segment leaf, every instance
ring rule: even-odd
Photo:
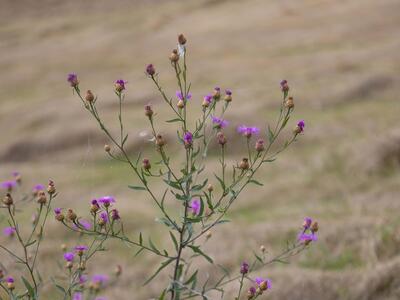
[[[174,244],[176,250],[178,251],[178,243],[174,235],[170,230],[169,233]]]
[[[128,187],[134,190],[146,190],[146,188],[141,186],[128,185]]]
[[[249,183],[253,183],[260,186],[262,186],[264,185],[256,180],[253,179],[249,181]]]
[[[142,234],[140,231],[139,238],[139,242],[141,246],[143,243],[143,239]]]
[[[205,187],[208,181],[208,179],[204,179],[206,180],[201,184],[196,185],[192,187],[192,191],[196,191],[201,190]]]
[[[225,184],[221,178],[219,177],[214,173],[214,175],[217,179],[219,182],[221,186],[223,191],[225,192]]]
[[[164,300],[165,299],[166,289],[164,289],[162,293],[158,299],[159,300]]]
[[[175,118],[173,119],[168,120],[165,122],[169,123],[179,122],[183,121],[179,118]]]
[[[197,280],[197,276],[198,270],[196,270],[191,276],[184,284],[184,285],[188,285],[192,282],[198,281]]]
[[[200,255],[202,256],[208,261],[213,264],[213,260],[201,250],[199,246],[188,245],[188,247],[190,247],[195,253]]]
[[[264,162],[272,162],[276,160],[276,158],[271,158],[273,159],[266,159],[262,161]]]
[[[175,260],[175,258],[169,258],[168,260],[164,261],[161,265],[151,277],[149,277],[143,285],[144,286],[146,285],[150,282],[158,275],[161,270],[168,266],[171,262]]]
[[[122,142],[122,146],[125,144],[128,138],[128,133],[124,138]]]
[[[158,254],[160,254],[160,252],[156,247],[152,241],[150,237],[149,240],[149,244],[152,250]]]
[[[36,244],[36,240],[34,240],[32,241],[27,244],[25,244],[25,247],[28,247],[34,244],[35,242]]]
[[[268,137],[269,143],[272,143],[274,139],[274,134],[271,129],[269,125],[268,126]]]
[[[27,289],[29,294],[32,299],[36,299],[35,291],[34,290],[30,283],[22,276],[21,277],[21,278],[24,284]]]

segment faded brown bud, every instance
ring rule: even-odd
[[[187,40],[183,34],[179,34],[178,37],[178,43],[181,45],[185,45],[187,41]]]
[[[73,265],[74,264],[70,261],[67,262],[65,267],[68,269],[72,269]]]
[[[249,165],[248,158],[243,158],[239,165],[239,168],[243,170],[245,170],[249,169]]]
[[[7,193],[5,197],[3,199],[3,203],[7,206],[11,206],[13,203],[13,199],[10,193]]]
[[[83,261],[79,264],[79,269],[83,271],[86,269],[86,263],[87,262]]]
[[[207,240],[208,239],[212,237],[212,232],[211,231],[207,231],[206,236]]]
[[[111,149],[110,145],[106,144],[105,146],[104,144],[104,151],[108,153],[112,150]]]
[[[56,191],[56,190],[55,186],[54,181],[50,180],[49,181],[47,189],[47,192],[51,195],[55,193]]]
[[[260,246],[260,251],[264,253],[266,250],[265,246],[263,245]]]
[[[220,145],[223,146],[227,143],[227,140],[225,136],[222,132],[218,132],[217,135],[217,140]]]
[[[4,278],[4,272],[1,268],[0,271],[0,280]]]
[[[209,185],[208,183],[207,190],[210,192],[212,192],[214,189],[213,185],[210,183]]]
[[[256,141],[255,148],[257,152],[261,152],[264,151],[265,147],[264,146],[265,143],[263,139],[259,139]]]
[[[162,135],[160,134],[159,133],[156,137],[156,145],[161,148],[162,147],[166,144],[166,143]]]
[[[180,99],[177,103],[177,107],[180,109],[183,109],[185,106],[185,102],[184,101]]]
[[[154,112],[153,111],[151,105],[147,104],[149,105],[145,105],[145,116],[147,116],[150,120]]]
[[[290,109],[294,107],[294,104],[293,97],[289,97],[286,101],[285,103],[285,107]]]
[[[60,247],[63,252],[65,252],[67,249],[67,245],[65,244],[61,244],[61,246]]]
[[[310,229],[312,233],[314,233],[318,231],[319,229],[319,227],[318,222],[314,222],[311,226]]]
[[[179,59],[179,55],[177,49],[173,49],[171,54],[170,55],[169,59],[171,60],[169,61],[176,63]]]
[[[7,288],[12,291],[13,289],[14,291],[15,287],[14,282],[7,282]]]
[[[92,90],[87,90],[86,94],[85,99],[87,102],[93,102],[95,100],[95,96],[94,95],[91,91]]]
[[[47,200],[46,195],[44,191],[39,191],[38,194],[37,199],[37,203],[41,204],[42,205],[46,204]]]
[[[66,216],[68,220],[73,221],[73,223],[76,219],[77,217],[76,213],[71,209],[68,209],[67,212]]]
[[[64,219],[65,218],[63,214],[57,214],[55,217],[56,220],[62,222]]]

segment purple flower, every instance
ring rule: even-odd
[[[211,94],[209,94],[205,96],[204,95],[203,99],[206,103],[210,104],[211,103],[213,98]]]
[[[288,92],[289,90],[289,86],[287,80],[281,80],[280,85],[282,91],[284,92]]]
[[[257,292],[255,286],[254,288],[253,286],[249,288],[248,292],[250,296],[255,296],[256,292]]]
[[[100,217],[104,223],[104,224],[108,222],[108,216],[106,212],[102,212],[100,215]]]
[[[20,172],[16,171],[13,171],[12,174],[13,177],[17,177],[20,176]]]
[[[5,227],[3,230],[3,234],[8,237],[9,237],[13,236],[16,231],[15,227]]]
[[[313,241],[317,241],[317,235],[312,233],[311,234],[305,233],[300,233],[298,236],[298,241],[299,241],[303,242],[307,244]]]
[[[215,116],[211,116],[212,122],[217,125],[215,126],[218,128],[224,128],[230,123],[226,120],[224,120]]]
[[[17,185],[16,181],[12,180],[7,180],[9,181],[5,181],[1,183],[0,182],[0,187],[3,189],[5,189],[9,191],[10,191]]]
[[[85,284],[83,283],[87,282],[88,278],[87,275],[82,274],[82,275],[79,276],[79,283],[81,284]]]
[[[303,225],[304,230],[305,230],[309,229],[312,223],[312,219],[308,217],[307,216],[304,220]]]
[[[180,100],[185,100],[184,97],[184,96],[181,91],[176,91],[176,97]],[[186,100],[190,100],[192,98],[192,94],[190,93],[189,92],[186,96]]]
[[[226,89],[225,92],[226,95],[231,96],[232,95],[232,91],[228,89]]]
[[[90,230],[91,228],[91,223],[88,221],[84,219],[80,219],[78,222],[80,226],[81,225],[85,230]]]
[[[93,275],[92,279],[92,283],[96,284],[100,284],[98,285],[103,286],[108,282],[109,278],[107,275],[103,274],[95,274],[97,275]]]
[[[300,120],[297,125],[300,131],[300,133],[304,131],[305,125],[305,124],[304,120]]]
[[[115,81],[115,88],[117,92],[123,92],[121,91],[125,90],[125,84],[128,82],[121,79],[119,79]]]
[[[243,275],[248,273],[249,271],[249,264],[246,262],[242,262],[240,269],[240,273],[243,274]]]
[[[192,211],[193,216],[194,215],[199,215],[201,207],[201,203],[199,199],[197,198],[196,198],[192,200],[190,204],[190,207]]]
[[[64,252],[64,258],[67,262],[71,262],[73,261],[75,256],[74,253],[70,252],[66,252],[65,254]]]
[[[62,210],[61,208],[55,208],[54,211],[55,214],[57,215],[61,214]]]
[[[78,79],[77,74],[73,73],[69,73],[71,74],[68,74],[67,80],[70,84],[72,87],[76,87],[79,83]]]
[[[7,277],[6,282],[9,283],[14,283],[14,278],[12,276],[8,276],[10,277]]]
[[[185,144],[188,145],[192,145],[193,141],[193,136],[191,132],[188,131],[184,134],[183,139]]]
[[[253,134],[258,135],[260,131],[261,130],[257,127],[248,127],[244,125],[242,125],[237,128],[237,130],[238,132],[247,137],[250,138]]]
[[[268,279],[264,279],[260,277],[257,277],[255,280],[255,281],[262,290],[264,290],[271,289],[272,285],[271,286],[271,281]]]
[[[88,247],[85,245],[78,245],[74,247],[74,250],[77,252],[82,252],[88,250]]]
[[[45,190],[45,186],[41,184],[37,184],[33,187],[33,191],[34,193],[37,192],[44,190]]]
[[[100,204],[102,204],[106,207],[110,206],[112,204],[110,203],[114,203],[116,202],[114,197],[108,196],[104,196],[97,200]],[[93,205],[93,200],[92,203]]]
[[[83,294],[81,292],[78,292],[74,293],[72,300],[83,300]]]

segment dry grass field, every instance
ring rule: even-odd
[[[144,73],[146,63],[154,63],[168,93],[175,93],[174,76],[168,60],[169,53],[175,46],[177,33],[184,32],[188,39],[190,77],[194,103],[189,113],[195,114],[203,96],[216,85],[232,88],[235,98],[227,115],[232,124],[251,123],[260,126],[275,120],[280,100],[279,81],[284,78],[289,81],[296,105],[294,118],[306,120],[306,134],[276,161],[264,168],[258,178],[266,185],[247,189],[228,216],[233,221],[216,229],[206,247],[213,259],[234,271],[242,260],[251,257],[252,250],[264,244],[270,253],[278,253],[295,233],[305,215],[318,219],[321,227],[318,243],[286,265],[274,265],[263,272],[273,280],[273,288],[264,299],[364,299],[400,299],[400,129],[399,125],[400,105],[400,0],[200,0],[196,1],[158,0],[110,1],[0,0],[0,181],[8,179],[13,170],[21,171],[26,189],[39,182],[44,184],[50,177],[56,182],[59,193],[57,207],[75,207],[83,212],[92,198],[110,194],[117,198],[118,205],[131,233],[153,234],[158,244],[163,244],[165,234],[163,227],[154,222],[156,209],[144,193],[128,190],[127,185],[137,182],[128,168],[107,158],[102,147],[107,141],[73,94],[66,81],[66,73],[78,72],[83,90],[90,89],[99,95],[98,106],[106,121],[117,129],[117,101],[113,92],[113,81],[119,78],[127,79],[126,123],[130,136],[129,148],[132,154],[142,151],[151,157],[155,156],[153,149],[141,134],[149,130],[142,107],[150,101],[163,120],[169,118],[167,108]],[[142,283],[159,261],[146,254],[134,259],[134,250],[115,242],[108,244],[110,251],[100,254],[96,265],[89,266],[90,272],[112,272],[116,263],[125,266],[120,282],[107,290],[108,299],[149,299],[156,296],[167,277],[164,273],[149,287],[142,287]],[[61,257],[60,244],[74,245],[79,237],[68,232],[53,220],[47,231],[40,268],[45,274],[57,268],[51,257]],[[235,146],[228,150],[228,160],[231,164],[242,154],[232,125],[228,134]],[[0,262],[9,266],[10,260],[0,251]],[[48,299],[58,299],[48,284]],[[165,126],[164,132],[172,139],[175,133]],[[27,223],[31,213],[24,211]],[[205,270],[214,271],[204,263]]]

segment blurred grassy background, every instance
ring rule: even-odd
[[[181,1],[174,0],[96,1],[18,1],[2,0],[0,4],[0,137],[0,178],[6,180],[13,169],[23,173],[25,189],[38,182],[45,183],[49,177],[56,181],[59,192],[58,207],[77,207],[83,212],[91,198],[107,194],[114,195],[133,235],[141,230],[146,234],[156,234],[160,246],[165,235],[161,225],[154,226],[155,209],[146,195],[126,189],[135,180],[127,168],[104,157],[103,146],[107,141],[73,95],[66,82],[66,73],[78,72],[83,90],[91,88],[99,97],[99,109],[108,123],[117,125],[117,102],[113,95],[113,81],[119,78],[128,79],[126,103],[126,126],[129,130],[131,153],[143,150],[151,157],[155,155],[140,133],[149,129],[143,114],[143,105],[150,101],[163,120],[168,120],[167,109],[144,73],[144,65],[154,63],[168,94],[174,94],[174,77],[167,58],[181,31],[187,35],[194,108],[200,105],[202,97],[216,85],[233,89],[235,99],[227,116],[233,125],[244,123],[261,126],[274,120],[280,99],[279,80],[288,79],[296,104],[295,119],[306,119],[306,134],[274,163],[266,167],[258,177],[266,185],[247,190],[229,215],[233,222],[216,230],[206,246],[216,261],[235,270],[241,260],[250,258],[252,249],[264,244],[271,253],[277,253],[307,215],[319,220],[321,227],[319,243],[287,265],[272,266],[262,274],[272,278],[274,286],[268,295],[269,299],[400,299],[400,246],[399,197],[400,130],[399,125],[400,40],[398,30],[400,23],[400,2],[396,0],[295,0],[277,1],[253,0],[231,1],[215,0]],[[137,259],[124,246],[113,243],[109,246],[113,251],[100,256],[96,266],[89,266],[89,272],[111,272],[115,263],[124,265],[124,275],[118,284],[107,291],[110,299],[146,299],[156,296],[160,283],[144,288],[140,285],[158,261],[146,254]],[[55,263],[46,256],[60,256],[59,243],[74,245],[77,237],[64,231],[54,223],[46,233],[50,239],[44,246],[41,269],[55,268]],[[232,163],[240,157],[240,147],[231,147],[229,159]],[[14,269],[4,253],[0,253],[0,261]],[[234,129],[227,132],[235,143]],[[166,125],[164,133],[175,136]]]

